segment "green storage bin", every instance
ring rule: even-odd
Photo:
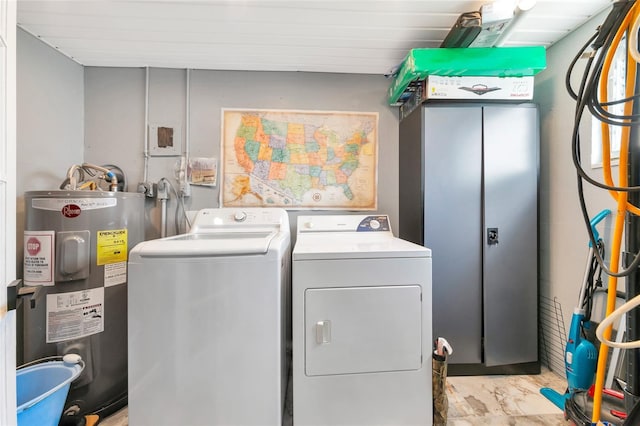
[[[546,68],[546,52],[544,46],[529,46],[527,47],[456,48],[412,49],[404,60],[394,77],[388,91],[388,101],[390,105],[398,105],[403,103],[411,96],[410,84],[423,80],[429,75],[448,76],[485,76],[512,77],[533,76]]]

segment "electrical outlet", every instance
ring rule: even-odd
[[[148,198],[152,198],[155,196],[157,187],[155,183],[141,182],[138,184],[137,191],[138,193],[142,193]]]
[[[169,197],[169,186],[166,180],[160,180],[157,185],[157,198],[160,200],[167,200]]]
[[[188,161],[186,157],[182,156],[180,160],[180,163],[178,167],[177,174],[177,178],[179,186],[179,193],[181,197],[188,197],[191,195],[191,191],[190,184],[188,178],[188,174],[187,170],[189,165],[187,165]]]
[[[181,181],[180,184],[180,192],[181,196],[186,197],[192,196],[191,195],[191,185],[186,181]]]

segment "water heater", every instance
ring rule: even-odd
[[[36,289],[30,304],[26,304],[23,311],[23,351],[24,363],[45,357],[77,353],[87,363],[83,373],[73,384],[65,405],[65,413],[79,415],[99,412],[127,400],[127,264],[129,250],[144,239],[144,195],[136,193],[103,191],[62,190],[58,191],[32,191],[25,194],[26,223],[24,237],[24,285]]]

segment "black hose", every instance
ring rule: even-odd
[[[584,196],[583,181],[602,189],[619,192],[631,192],[640,191],[640,186],[622,187],[608,185],[591,178],[582,166],[580,147],[580,122],[586,108],[595,118],[610,125],[636,126],[640,124],[639,115],[626,116],[613,114],[605,110],[605,106],[624,102],[619,100],[601,102],[598,98],[599,81],[607,52],[612,48],[613,41],[626,16],[635,4],[635,1],[620,1],[615,3],[605,21],[573,59],[565,77],[565,85],[569,94],[576,102],[572,139],[572,158],[577,174],[577,182],[580,207],[592,247],[598,246],[590,224],[590,216],[587,210]],[[627,268],[615,273],[608,269],[602,256],[598,250],[594,250],[595,257],[601,269],[610,276],[623,277],[633,272],[640,264],[640,253],[638,253]],[[571,78],[576,63],[585,53],[590,46],[595,50],[589,54],[585,70],[582,76],[579,91],[575,92],[571,86]],[[636,99],[638,94],[626,99]]]

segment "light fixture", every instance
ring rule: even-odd
[[[448,34],[440,47],[491,47],[503,45],[511,34],[518,23],[527,12],[535,6],[537,0],[497,0],[481,6],[480,11],[463,13],[458,19]]]
[[[510,22],[497,39],[494,44],[494,46],[500,46],[504,45],[507,40],[522,20],[527,13],[536,5],[536,0],[520,0],[518,4],[515,8],[513,17]]]
[[[482,19],[481,14],[478,10],[473,12],[467,12],[460,15],[456,22],[443,41],[440,47],[468,47],[478,35],[481,30]]]
[[[517,8],[518,8],[522,11],[527,11],[534,7],[538,1],[534,0],[520,0],[518,3]]]

